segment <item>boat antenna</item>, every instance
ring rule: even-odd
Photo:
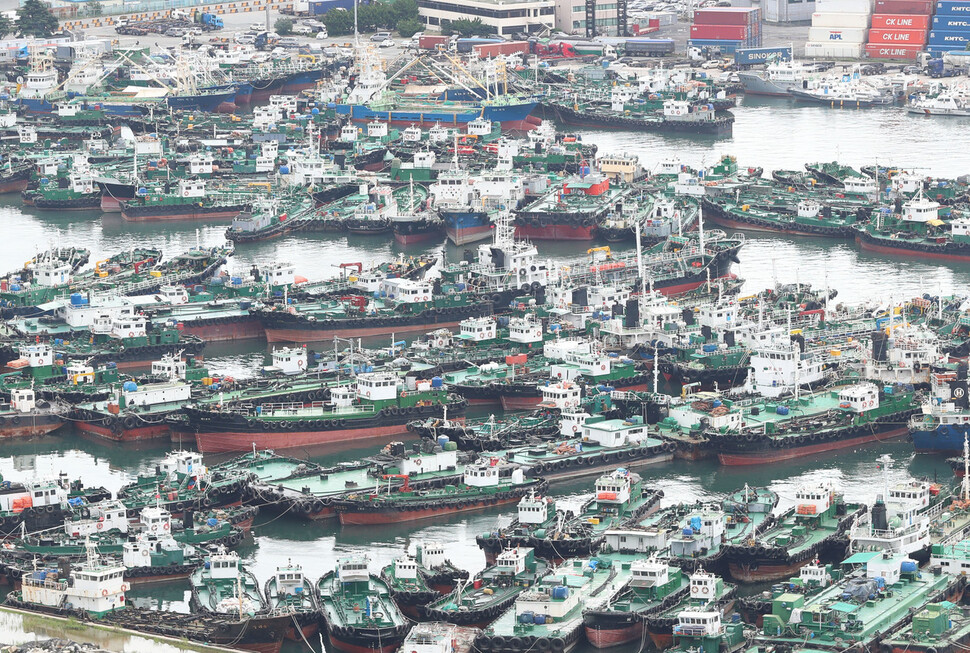
[[[658,395],[659,373],[658,346],[655,342],[654,347],[653,374],[653,393]]]
[[[699,213],[698,218],[698,237],[701,260],[703,261],[705,252],[704,237],[704,226],[703,203],[698,209]]]

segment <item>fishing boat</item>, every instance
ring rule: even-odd
[[[57,569],[46,568],[34,570],[24,574],[21,580],[21,589],[8,595],[7,602],[13,606],[65,616],[79,613],[88,618],[100,618],[110,613],[126,609],[125,593],[129,587],[124,578],[126,568],[119,563],[103,560],[95,551],[93,546],[88,546],[86,561],[72,568],[68,574],[63,574]]]
[[[779,515],[771,526],[742,544],[726,545],[724,556],[731,578],[741,582],[757,582],[788,578],[805,565],[817,559],[825,560],[844,551],[844,537],[857,518],[865,512],[865,506],[846,503],[841,493],[825,483],[805,484],[797,488],[795,494],[796,505]]]
[[[651,640],[658,649],[663,650],[670,648],[673,644],[674,630],[678,622],[678,615],[685,610],[698,610],[706,612],[719,612],[723,618],[732,612],[736,587],[707,571],[699,570],[689,575],[689,589],[687,593],[678,597],[674,605],[668,608],[654,611],[644,615],[645,628]]]
[[[479,629],[472,627],[455,625],[444,622],[432,622],[430,623],[418,623],[414,625],[402,644],[401,649],[418,653],[472,653],[475,638],[480,634]]]
[[[533,586],[550,571],[548,565],[534,555],[534,551],[528,547],[513,547],[499,553],[494,563],[475,576],[472,580],[459,582],[453,592],[428,604],[417,606],[418,615],[423,620],[436,620],[464,626],[484,626],[492,622],[508,608],[522,592]]]
[[[362,555],[338,560],[336,569],[325,574],[317,583],[321,606],[322,622],[325,626],[330,643],[337,649],[346,653],[360,653],[367,650],[376,653],[392,653],[400,646],[411,627],[410,623],[398,609],[392,600],[390,587],[378,577],[369,573],[367,558]]]
[[[286,565],[278,566],[274,575],[267,580],[264,589],[264,595],[272,612],[295,612],[293,625],[286,633],[287,639],[304,641],[318,631],[319,611],[318,596],[312,584],[306,578],[300,565],[288,561]]]
[[[909,423],[909,434],[917,452],[933,452],[950,453],[963,452],[970,429],[965,418],[970,412],[967,375],[967,366],[959,365],[956,370],[935,371],[931,373],[931,386],[929,396],[923,401],[920,412],[912,417]],[[963,464],[961,459],[959,466],[962,471]]]
[[[261,653],[279,653],[286,630],[293,625],[294,612],[288,609],[281,612],[273,610],[262,594],[255,576],[243,567],[237,554],[222,549],[206,557],[204,565],[196,569],[190,577],[191,589],[190,605],[195,613],[234,616],[238,621],[236,634],[239,639],[238,647]]]
[[[493,307],[490,302],[483,302],[479,293],[457,284],[444,284],[439,281],[418,281],[400,278],[388,278],[381,281],[376,296],[354,294],[331,300],[295,302],[286,307],[274,306],[256,311],[263,325],[269,342],[317,342],[339,337],[381,335],[391,332],[398,334],[427,330],[430,326],[457,327],[462,319],[492,314]]]
[[[597,610],[615,601],[632,576],[633,557],[618,555],[568,560],[554,569],[534,586],[519,594],[513,605],[484,630],[476,644],[477,648],[498,653],[522,653],[533,649],[548,650],[558,653],[568,653],[576,648],[584,634],[583,612]]]
[[[168,183],[139,190],[131,200],[122,201],[120,205],[122,218],[127,221],[167,221],[182,220],[207,221],[221,219],[232,219],[251,207],[252,197],[231,195],[224,196],[220,193],[208,190],[204,179],[180,179],[174,188]]]
[[[418,615],[417,606],[426,604],[439,597],[439,593],[428,586],[423,575],[419,573],[417,560],[409,555],[405,554],[394,559],[392,563],[381,570],[381,579],[389,586],[392,599],[403,614],[412,619],[416,619]]]
[[[889,634],[901,628],[929,604],[962,595],[966,578],[943,573],[939,570],[931,574],[921,574],[915,560],[886,552],[867,552],[856,554],[844,562],[858,565],[860,569],[812,595],[782,595],[774,599],[772,613],[764,615],[762,627],[754,639],[754,643],[783,642],[793,644],[805,641],[806,636],[814,642],[812,646],[831,651],[844,643],[846,636],[866,646],[878,645]],[[838,628],[831,628],[837,619],[841,621]]]
[[[568,97],[543,101],[543,107],[559,121],[567,125],[665,133],[729,136],[732,131],[734,116],[729,113],[719,116],[713,103],[707,102],[694,102],[684,99],[666,99],[660,111],[650,110],[632,113],[622,100],[614,100],[610,104],[581,102]]]
[[[632,576],[627,587],[613,603],[599,610],[588,610],[583,613],[586,638],[594,648],[607,648],[644,640],[644,619],[647,615],[675,604],[691,587],[691,580],[678,566],[670,566],[662,559],[651,557],[647,559],[635,560],[631,566]]]
[[[237,451],[247,451],[253,448],[285,449],[367,438],[377,438],[405,434],[408,420],[421,416],[441,416],[446,405],[450,414],[460,419],[467,404],[463,399],[449,393],[437,377],[429,381],[417,381],[411,389],[396,373],[376,371],[358,374],[354,382],[330,388],[329,400],[312,400],[308,405],[301,401],[266,402],[259,405],[227,404],[221,407],[198,404],[183,407],[186,422],[173,425],[175,432],[194,439],[199,450],[205,453]]]
[[[800,398],[797,414],[793,413],[785,399],[779,398],[759,406],[757,416],[747,410],[750,422],[746,423],[740,414],[729,409],[724,415],[711,415],[712,426],[708,434],[710,444],[717,453],[719,461],[726,465],[755,465],[791,459],[811,453],[833,451],[905,434],[908,419],[917,412],[916,396],[911,386],[896,385],[879,388],[874,384],[863,382]],[[727,426],[722,432],[714,432],[722,426]]]
[[[595,553],[600,547],[608,530],[624,527],[657,511],[663,492],[644,486],[640,476],[621,467],[601,476],[595,481],[593,498],[579,505],[576,514],[566,514],[556,511],[555,504],[531,493],[519,503],[519,520],[500,530],[481,534],[476,537],[476,543],[485,551],[487,559],[493,558],[509,546],[522,546],[533,548],[539,556],[551,560],[561,560]]]
[[[943,220],[944,209],[940,203],[927,197],[920,188],[913,198],[905,201],[898,200],[893,208],[884,208],[874,211],[872,218],[867,224],[857,226],[855,240],[862,249],[884,253],[917,256],[923,258],[960,261],[970,260],[970,251],[967,246],[970,241],[970,220],[965,217],[956,217],[947,221]]]
[[[516,502],[524,495],[532,491],[543,491],[547,483],[540,479],[526,479],[521,469],[515,469],[507,479],[500,476],[496,458],[487,463],[466,465],[461,484],[413,492],[406,484],[400,491],[386,494],[376,493],[361,497],[349,497],[337,500],[335,505],[341,524],[365,525],[391,523],[424,519],[461,512],[474,511]]]
[[[299,218],[303,212],[311,209],[312,199],[308,197],[302,197],[292,202],[285,202],[272,198],[257,197],[254,201],[250,209],[241,211],[234,217],[231,225],[226,231],[226,239],[238,244],[261,241],[280,237],[297,230],[302,226]]]

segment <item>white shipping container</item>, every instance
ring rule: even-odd
[[[865,43],[867,40],[868,30],[864,28],[840,28],[818,27],[811,27],[808,32],[808,42],[829,43],[835,45],[843,43],[848,44]]]
[[[644,17],[644,23],[645,22],[651,19],[655,19],[659,21],[659,26],[663,27],[676,24],[678,19],[677,14],[673,12],[647,12]]]
[[[812,17],[812,27],[841,28],[866,28],[870,27],[870,15],[859,13],[814,13]]]
[[[810,42],[805,43],[805,57],[811,58],[862,59],[864,44],[834,44],[826,42]]]
[[[858,13],[871,14],[873,10],[873,0],[816,0],[815,7],[815,12],[820,13]]]

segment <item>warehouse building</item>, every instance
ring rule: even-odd
[[[422,20],[429,29],[437,30],[447,22],[460,19],[480,19],[484,24],[493,28],[498,35],[511,35],[517,32],[534,33],[554,26],[555,16],[555,0],[418,0],[419,14]]]

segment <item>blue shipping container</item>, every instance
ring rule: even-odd
[[[970,30],[970,16],[966,17],[944,16],[934,16],[932,23],[931,30]]]
[[[957,48],[963,48],[970,40],[970,32],[952,31],[933,31],[929,33],[929,45],[942,45]]]
[[[937,4],[936,15],[966,15],[970,16],[970,0],[940,0]]]
[[[748,65],[764,63],[770,58],[774,58],[787,61],[792,59],[792,49],[790,46],[784,47],[746,48],[735,51],[735,63],[738,65]]]

